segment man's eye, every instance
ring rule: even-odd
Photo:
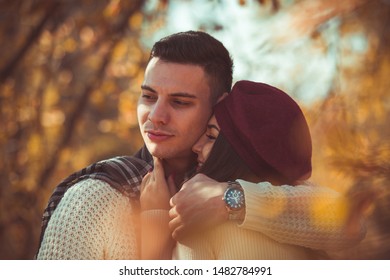
[[[155,96],[148,94],[142,94],[141,96],[142,98],[147,100],[150,101],[154,100],[157,98]]]
[[[191,104],[190,102],[186,101],[178,100],[174,100],[173,103],[180,106],[187,106]]]

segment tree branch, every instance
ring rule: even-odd
[[[36,27],[32,30],[30,34],[27,38],[24,44],[11,59],[4,68],[0,70],[0,84],[4,82],[12,73],[18,64],[23,58],[32,45],[40,36],[46,24],[50,18],[54,13],[59,6],[58,1],[50,1],[49,7],[47,8],[46,12]]]

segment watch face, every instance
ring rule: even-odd
[[[225,201],[228,207],[232,210],[241,210],[241,209],[244,205],[244,196],[243,192],[239,189],[233,188],[226,190],[225,199]]]

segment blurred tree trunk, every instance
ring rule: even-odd
[[[67,151],[74,140],[73,136],[80,129],[85,130],[84,137],[101,137],[94,128],[98,126],[100,120],[108,115],[120,118],[118,96],[133,94],[129,89],[137,82],[146,58],[138,41],[142,18],[142,8],[145,1],[75,1],[23,1],[0,1],[0,35],[2,43],[0,65],[0,161],[0,259],[30,259],[34,256],[40,231],[39,226],[43,208],[53,188],[50,180],[64,156],[75,157]],[[130,60],[134,69],[131,73],[111,74]],[[111,146],[113,152],[123,150],[119,139],[116,146]],[[84,114],[92,110],[94,117],[85,119]],[[97,148],[89,158],[100,156]],[[130,46],[118,55],[118,48]],[[83,160],[88,161],[87,153],[83,150]],[[93,103],[94,96],[101,101]],[[81,148],[86,143],[79,143]]]

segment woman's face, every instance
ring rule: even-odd
[[[206,131],[205,132],[198,140],[191,149],[198,155],[197,159],[198,163],[197,170],[198,172],[199,170],[207,159],[214,144],[219,134],[220,128],[215,117],[215,115],[213,115],[210,119],[207,125]]]

